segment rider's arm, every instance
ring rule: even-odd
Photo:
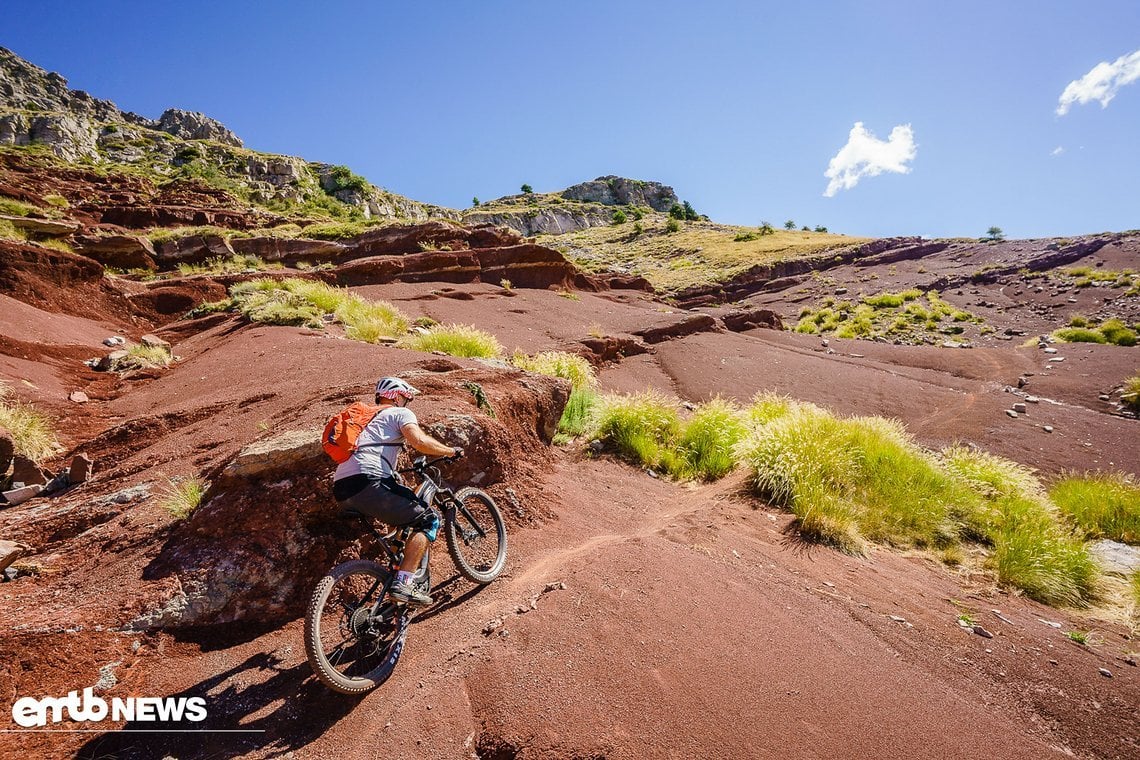
[[[429,456],[455,456],[460,450],[442,443],[422,430],[418,424],[413,423],[402,426],[401,432],[408,444],[416,450]]]

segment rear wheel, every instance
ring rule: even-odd
[[[455,510],[454,519],[446,521],[445,532],[448,549],[460,573],[471,581],[481,584],[489,583],[501,573],[505,565],[507,546],[506,531],[502,516],[491,497],[480,489],[469,487],[460,490],[454,497],[460,506]]]
[[[305,645],[310,664],[316,676],[329,688],[345,694],[363,694],[382,684],[392,673],[402,652],[406,637],[409,619],[408,609],[385,598],[374,615],[372,609],[383,594],[390,575],[389,570],[370,560],[354,560],[339,565],[320,581],[314,591],[305,620]]]

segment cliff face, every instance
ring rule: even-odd
[[[60,159],[124,168],[160,183],[178,179],[194,179],[230,193],[238,199],[278,212],[309,203],[353,217],[422,220],[434,217],[456,219],[459,215],[450,209],[425,204],[382,190],[345,169],[289,156],[259,153],[244,148],[242,140],[222,123],[200,113],[168,108],[156,121],[120,109],[113,103],[67,87],[67,79],[31,64],[10,51],[0,47],[0,146],[44,146]]]

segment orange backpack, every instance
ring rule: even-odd
[[[331,418],[325,426],[322,438],[322,444],[325,451],[338,465],[349,460],[356,449],[356,442],[360,435],[380,410],[380,407],[362,402],[355,402]]]

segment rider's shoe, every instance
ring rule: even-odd
[[[432,605],[433,601],[431,597],[418,591],[410,582],[396,583],[389,589],[389,595],[396,601],[419,607]]]

